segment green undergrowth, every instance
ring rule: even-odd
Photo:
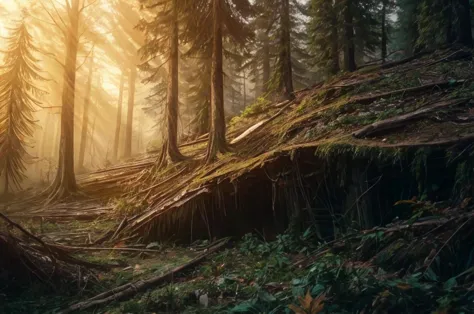
[[[289,233],[278,236],[276,240],[268,242],[256,235],[247,235],[233,247],[213,256],[198,268],[175,279],[172,284],[146,292],[129,301],[113,304],[102,312],[111,313],[293,313],[288,306],[292,304],[298,304],[298,298],[308,293],[314,298],[324,296],[325,300],[321,313],[448,313],[470,313],[474,296],[463,287],[460,276],[443,277],[437,273],[440,266],[439,261],[425,271],[413,271],[403,274],[391,269],[391,260],[380,253],[374,263],[360,258],[360,250],[365,251],[368,246],[374,253],[383,252],[385,247],[396,252],[397,248],[411,247],[407,244],[399,244],[383,231],[375,231],[353,236],[352,240],[347,242],[345,249],[341,250],[318,243],[313,232],[309,229],[301,235]],[[466,264],[458,259],[453,258],[452,263]]]

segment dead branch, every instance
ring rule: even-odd
[[[115,288],[109,291],[105,292],[87,300],[73,305],[59,313],[70,313],[76,311],[81,311],[109,303],[114,301],[127,299],[138,293],[146,290],[157,285],[172,281],[177,274],[196,265],[205,259],[211,254],[216,252],[226,245],[229,240],[228,238],[221,241],[204,253],[200,254],[186,264],[181,265],[162,275],[145,280],[141,280],[123,285]]]
[[[277,113],[268,119],[259,122],[248,129],[243,133],[239,136],[233,140],[231,142],[232,145],[237,144],[247,137],[255,131],[263,127],[271,122],[280,116],[289,107],[295,103],[292,101],[286,101],[279,105],[283,106]]]
[[[456,99],[452,100],[443,101],[436,103],[428,107],[420,109],[414,112],[381,121],[377,122],[365,127],[364,128],[353,133],[352,136],[356,138],[362,138],[373,135],[380,132],[389,130],[400,127],[411,121],[423,118],[428,114],[438,110],[441,108],[455,105],[459,105],[464,103],[470,99]]]
[[[120,251],[127,252],[154,253],[158,253],[161,251],[149,249],[134,248],[122,247],[114,247],[110,248],[106,247],[98,247],[76,246],[55,245],[51,245],[54,247],[61,250],[74,252],[83,251]]]
[[[455,82],[449,81],[443,81],[411,88],[401,89],[384,93],[377,94],[363,97],[355,97],[349,100],[349,104],[357,103],[364,104],[368,104],[378,99],[390,97],[400,94],[410,94],[419,92],[430,89],[437,88],[447,88],[452,87],[456,85],[464,84],[467,80],[459,80]]]

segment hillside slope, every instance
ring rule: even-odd
[[[400,61],[363,68],[352,74],[345,74],[297,93],[294,101],[274,104],[261,100],[231,121],[228,132],[229,140],[233,145],[233,152],[222,156],[213,164],[204,166],[200,160],[205,154],[206,136],[181,146],[184,153],[193,159],[158,171],[152,167],[159,153],[148,155],[140,160],[84,177],[80,181],[86,193],[107,197],[127,192],[120,204],[130,212],[137,213],[122,231],[124,235],[150,240],[175,239],[187,242],[202,237],[208,238],[242,234],[255,229],[270,234],[282,231],[291,223],[303,225],[308,219],[320,226],[320,237],[332,237],[338,230],[338,225],[354,224],[354,227],[367,228],[389,221],[400,213],[392,213],[393,202],[416,196],[433,200],[460,199],[468,192],[459,167],[470,161],[471,144],[474,138],[473,98],[474,94],[472,51],[448,49]]]

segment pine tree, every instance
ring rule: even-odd
[[[304,17],[308,15],[307,6],[296,1],[286,0],[263,0],[256,3],[258,16],[253,23],[257,35],[252,53],[252,61],[249,67],[250,77],[262,87],[261,94],[275,98],[291,99],[295,88],[307,87],[310,72],[306,63],[310,56],[306,50],[307,40],[304,27]]]
[[[168,63],[168,80],[166,110],[166,134],[162,151],[161,162],[164,163],[167,155],[172,162],[182,161],[186,157],[179,152],[178,143],[179,89],[179,46],[180,42],[179,37],[180,33],[179,28],[180,19],[182,19],[183,12],[189,4],[179,0],[156,1],[142,0],[141,2],[157,11],[155,18],[150,22],[142,20],[139,28],[144,31],[147,36],[147,41],[141,50],[143,56],[148,59],[155,59],[158,55],[165,56]]]
[[[209,132],[210,124],[211,92],[211,59],[210,54],[202,54],[196,59],[196,63],[189,66],[187,73],[184,79],[187,86],[186,101],[187,105],[194,114],[195,118],[191,122],[191,126],[196,137],[197,137]]]
[[[122,115],[123,97],[125,81],[125,75],[123,71],[122,72],[120,77],[119,90],[118,103],[117,107],[116,122],[113,151],[113,160],[118,160],[118,154],[120,139],[120,133],[122,121]]]
[[[226,128],[224,106],[224,38],[228,41],[236,45],[244,46],[253,35],[246,22],[253,10],[248,0],[235,1],[229,0],[199,0],[194,3],[193,9],[189,14],[196,17],[192,22],[187,25],[189,30],[187,37],[191,44],[191,48],[187,54],[195,55],[206,51],[209,47],[208,43],[212,42],[211,75],[211,90],[210,133],[206,157],[206,162],[210,162],[216,158],[218,152],[224,153],[229,150],[226,139]],[[210,33],[201,31],[204,29],[212,29]]]
[[[342,0],[343,4],[342,6],[344,31],[343,32],[344,58],[344,70],[349,72],[356,71],[355,52],[354,25],[354,15],[355,11],[354,0]]]
[[[423,0],[419,7],[418,29],[419,35],[417,44],[420,48],[433,49],[448,44],[458,43],[468,47],[473,47],[471,16],[471,11],[469,1],[463,0]]]
[[[91,101],[92,83],[94,71],[94,55],[92,51],[92,55],[89,58],[89,63],[88,76],[84,98],[83,113],[82,121],[81,128],[82,126],[81,133],[80,144],[79,148],[78,167],[80,171],[84,169],[84,161],[86,146],[87,139],[88,135],[89,117],[89,112]]]
[[[45,93],[35,85],[36,82],[45,80],[40,74],[40,68],[35,64],[39,61],[33,56],[38,50],[32,42],[32,37],[25,26],[25,18],[12,31],[11,37],[7,38],[8,44],[4,65],[0,67],[0,175],[4,175],[4,194],[8,193],[12,185],[19,189],[22,181],[25,177],[24,173],[26,169],[25,164],[31,156],[26,151],[27,139],[32,137],[35,123],[33,117],[34,107],[40,104],[38,97]]]
[[[414,53],[418,40],[419,36],[418,27],[418,18],[420,6],[418,0],[396,0],[397,13],[398,19],[396,26],[395,42],[396,48],[403,50],[406,57],[410,56]]]
[[[312,0],[310,3],[310,19],[308,26],[310,53],[314,55],[314,64],[321,70],[332,76],[340,71],[339,53],[340,54],[338,18],[335,3],[331,1],[321,0]]]

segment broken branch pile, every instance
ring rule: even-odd
[[[75,283],[81,286],[83,282],[88,276],[90,268],[104,268],[102,266],[77,259],[67,253],[59,247],[45,242],[5,216],[4,214],[0,213],[0,217],[4,224],[0,230],[5,230],[0,232],[0,273],[2,277],[1,283],[6,287],[21,287],[22,285],[37,281],[53,288],[60,282]]]

